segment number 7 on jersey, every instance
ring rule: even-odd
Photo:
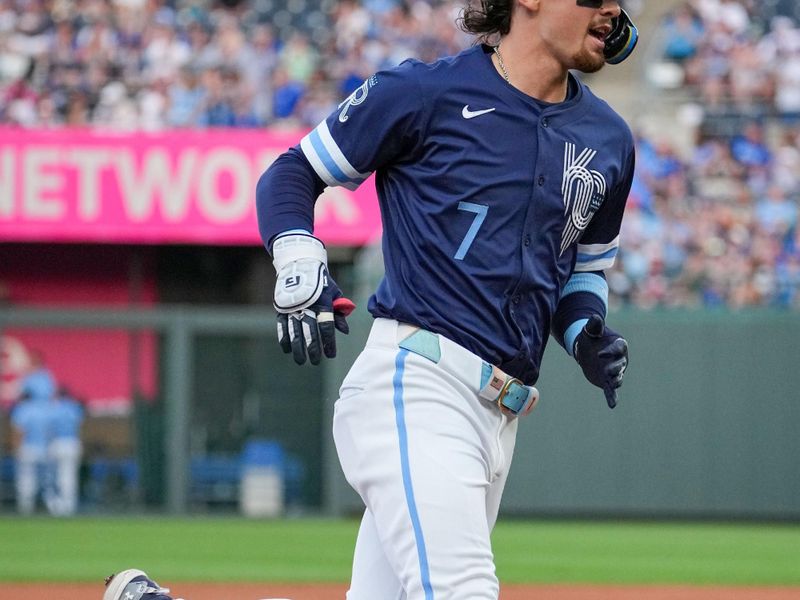
[[[461,201],[458,206],[458,210],[475,213],[475,217],[454,257],[457,260],[463,260],[475,238],[481,226],[485,219],[488,212],[488,206],[485,205]]]

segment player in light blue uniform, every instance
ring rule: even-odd
[[[49,370],[45,367],[39,354],[33,353],[33,368],[22,380],[20,386],[20,400],[13,408],[10,416],[16,456],[16,467],[15,480],[17,508],[20,513],[26,515],[32,514],[36,507],[36,500],[39,493],[47,493],[46,487],[49,482],[47,451],[53,425],[52,412],[53,396],[56,390],[55,380]]]
[[[367,307],[375,319],[366,347],[343,382],[334,415],[334,438],[344,473],[366,504],[355,552],[349,599],[497,599],[499,591],[489,539],[510,465],[518,422],[536,403],[540,362],[550,334],[575,357],[588,380],[602,389],[612,409],[627,365],[627,342],[605,325],[608,289],[603,271],[612,266],[618,250],[620,226],[634,171],[634,146],[631,131],[620,117],[568,71],[592,72],[628,56],[636,42],[636,29],[615,0],[488,0],[465,9],[462,26],[486,43],[428,65],[413,60],[371,77],[295,147],[280,157],[261,178],[257,190],[260,231],[278,272],[275,295],[280,343],[300,363],[335,355],[335,330],[347,331],[345,318],[353,308],[328,273],[324,244],[313,236],[313,202],[326,186],[358,187],[373,171],[382,214],[385,276]]]

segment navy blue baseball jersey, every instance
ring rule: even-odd
[[[371,314],[410,323],[441,334],[528,383],[535,383],[555,310],[573,273],[595,273],[612,266],[618,249],[620,225],[633,174],[634,146],[631,132],[620,116],[571,75],[567,100],[554,104],[537,101],[511,86],[494,70],[489,46],[478,46],[428,65],[414,60],[373,76],[302,140],[301,151],[326,185],[355,188],[375,171],[384,231],[385,276],[369,303]],[[604,278],[584,276],[572,280],[573,291],[589,291],[603,297]]]

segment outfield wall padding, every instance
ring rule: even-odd
[[[632,358],[616,410],[608,410],[601,391],[586,382],[574,361],[552,341],[545,355],[539,386],[543,400],[533,413],[521,422],[516,453],[502,508],[504,514],[636,517],[702,517],[800,520],[800,351],[800,312],[761,311],[622,311],[612,313],[609,323],[629,340]],[[140,502],[164,500],[168,511],[181,514],[193,509],[191,466],[197,458],[235,455],[251,436],[279,441],[300,468],[291,495],[297,508],[345,515],[361,511],[361,503],[342,477],[331,438],[332,408],[340,383],[365,342],[372,319],[362,307],[350,317],[351,335],[338,337],[339,356],[320,365],[299,367],[277,347],[273,314],[268,307],[168,307],[112,310],[16,308],[0,308],[0,332],[21,328],[113,329],[158,331],[162,370],[157,403],[152,422],[138,437],[139,460],[160,462],[142,466]],[[158,498],[148,496],[147,481],[165,486]],[[152,452],[143,452],[152,436],[164,443]],[[85,459],[89,459],[94,449],[86,448]],[[114,510],[104,503],[96,509]]]
[[[535,411],[521,422],[514,462],[504,497],[502,512],[509,514],[609,516],[614,517],[743,517],[759,519],[799,519],[800,511],[800,314],[762,310],[749,312],[665,311],[612,313],[608,321],[630,341],[630,364],[616,410],[608,409],[601,391],[586,382],[574,361],[552,340],[547,349],[538,384],[542,399]],[[328,467],[326,504],[334,514],[360,511],[360,501],[343,480],[334,461]],[[329,382],[328,400],[335,396],[335,388],[363,342],[368,322],[358,320]]]

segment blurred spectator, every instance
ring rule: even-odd
[[[204,90],[204,109],[200,119],[201,125],[212,127],[231,127],[234,123],[234,113],[231,101],[231,97],[235,92],[237,76],[235,71],[231,70],[225,71],[220,67],[210,67],[202,73],[202,83]]]
[[[35,126],[39,128],[46,129],[61,126],[63,121],[58,113],[53,97],[49,93],[44,93],[37,99],[36,110],[36,115]]]
[[[236,19],[229,15],[225,15],[220,19],[211,43],[207,67],[218,67],[228,72],[241,72],[251,58],[252,52],[247,45],[247,40]]]
[[[694,5],[704,21],[713,25],[719,25],[732,34],[741,34],[745,32],[750,25],[750,18],[747,10],[743,3],[739,0],[695,0]]]
[[[212,44],[212,31],[207,23],[198,20],[194,20],[187,26],[187,35],[191,57],[189,63],[191,70],[203,70],[211,67],[218,63],[219,58],[216,50]]]
[[[168,88],[168,105],[166,121],[169,126],[178,128],[189,127],[201,127],[205,93],[199,83],[198,70],[195,65],[185,65],[180,70],[179,78]]]
[[[136,130],[139,125],[138,108],[131,97],[125,83],[115,80],[106,84],[100,91],[99,98],[93,114],[95,124],[99,126],[127,130]]]
[[[32,81],[34,70],[34,63],[31,61],[22,77],[12,82],[2,93],[2,119],[8,123],[29,127],[36,125],[36,106],[39,95]]]
[[[278,46],[273,29],[267,24],[259,24],[250,29],[248,43],[252,54],[243,66],[242,72],[243,80],[248,89],[253,95],[253,110],[259,123],[265,123],[271,119],[272,111],[272,98],[273,94],[272,81],[273,72],[278,62]]]
[[[334,88],[331,83],[320,77],[319,76],[310,86],[307,93],[302,98],[297,111],[300,118],[304,123],[318,123],[327,117],[336,107],[340,101],[340,96]]]
[[[681,63],[697,54],[698,50],[701,45],[705,31],[702,20],[698,17],[689,5],[680,5],[672,15],[668,15],[663,24],[663,34],[666,40],[664,51],[664,55],[667,59]]]
[[[772,183],[782,188],[785,193],[797,196],[800,191],[800,136],[797,129],[782,128],[779,138],[775,146],[772,174]]]
[[[286,120],[293,116],[298,105],[305,92],[305,86],[300,82],[291,79],[288,72],[284,67],[281,66],[276,68],[273,74],[272,84],[273,88],[273,115],[275,119],[282,120]]]
[[[760,110],[771,102],[774,93],[773,81],[768,64],[764,61],[755,44],[745,41],[740,41],[735,44],[731,50],[730,57],[731,62],[730,79],[730,87],[731,103],[740,110]]]
[[[310,44],[307,36],[299,32],[295,32],[289,39],[279,57],[279,64],[285,69],[288,79],[294,82],[303,83],[308,83],[315,71],[318,63],[318,56],[316,51]]]
[[[775,81],[775,106],[778,113],[786,120],[795,122],[800,121],[800,48],[779,50],[773,73]]]
[[[734,136],[731,142],[731,152],[733,157],[737,162],[746,167],[767,167],[771,161],[771,153],[766,143],[764,130],[763,126],[755,122],[749,122],[745,126],[742,132]]]
[[[191,56],[191,50],[188,44],[177,36],[174,14],[172,10],[166,7],[158,10],[152,21],[145,32],[144,45],[142,57],[144,81],[151,82],[161,79],[172,80],[177,74],[181,67],[187,63]]]
[[[159,77],[152,81],[150,85],[141,89],[136,95],[135,99],[139,118],[139,128],[148,131],[155,131],[163,129],[166,124],[166,119],[168,103],[167,92],[168,79]]]
[[[774,185],[769,188],[765,198],[755,203],[755,216],[757,225],[767,234],[781,238],[792,232],[797,223],[798,211],[797,203],[786,197],[783,190],[778,185]]]

